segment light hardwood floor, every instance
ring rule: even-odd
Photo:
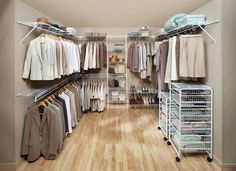
[[[65,141],[64,148],[60,154],[58,155],[56,160],[46,160],[42,157],[35,162],[31,163],[25,161],[19,166],[18,171],[91,171],[172,171],[219,171],[221,170],[214,161],[210,163],[206,161],[207,155],[200,155],[182,156],[180,164],[175,161],[176,155],[172,147],[167,145],[163,138],[162,132],[157,129],[157,123],[158,121],[156,109],[111,109],[101,113],[91,113],[85,114],[73,132]]]

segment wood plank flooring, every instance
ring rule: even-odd
[[[46,160],[42,157],[38,160],[32,163],[28,163],[27,161],[22,162],[17,171],[196,171],[220,171],[220,169],[213,160],[212,164],[206,161],[207,155],[200,155],[182,156],[180,164],[175,161],[176,155],[172,147],[167,145],[163,138],[162,132],[157,129],[157,123],[158,121],[156,109],[110,109],[100,113],[89,113],[85,114],[71,135],[65,139],[64,148],[60,154],[58,155],[56,160]]]

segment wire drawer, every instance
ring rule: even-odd
[[[178,161],[180,161],[180,157],[182,153],[200,153],[204,152],[208,153],[209,157],[212,158],[212,97],[213,97],[211,88],[205,85],[195,84],[176,83],[172,83],[170,93],[170,106],[169,119],[170,125],[174,131],[169,134],[169,139],[173,146],[177,154]]]
[[[162,130],[164,135],[164,140],[168,140],[167,139],[169,136],[169,132],[173,130],[172,129],[170,126],[169,121],[170,102],[170,96],[169,92],[160,92],[159,107],[159,124],[158,128]]]

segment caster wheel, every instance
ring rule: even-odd
[[[180,158],[178,157],[176,157],[176,162],[180,162]]]
[[[210,162],[212,162],[213,159],[211,157],[207,157],[207,161]]]
[[[158,128],[156,129],[160,130],[162,129],[158,126]]]
[[[171,145],[171,142],[169,141],[166,143],[169,145]]]
[[[162,138],[165,140],[163,141],[167,141],[167,138],[166,137]]]

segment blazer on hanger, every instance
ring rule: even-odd
[[[26,115],[25,119],[25,123],[22,142],[21,155],[27,155],[27,160],[29,161],[33,161],[37,160],[40,156],[41,154],[47,159],[56,159],[57,149],[59,145],[59,132],[58,134],[59,127],[55,112],[48,107],[44,106],[44,112],[42,113],[42,117],[41,117],[37,107],[30,109]]]
[[[59,77],[58,74],[57,66],[56,49],[56,45],[54,41],[47,37],[38,37],[30,42],[25,61],[24,66],[23,74],[22,77],[27,79],[28,77],[32,80],[52,80]]]

